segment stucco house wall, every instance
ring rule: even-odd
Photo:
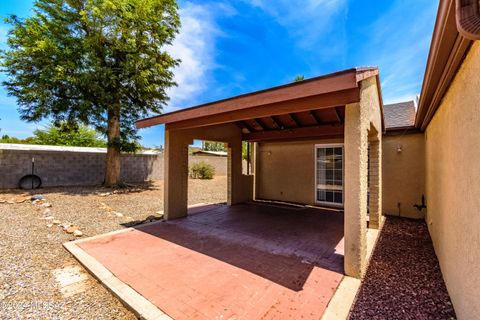
[[[256,198],[261,199],[273,200],[304,204],[315,205],[315,144],[342,144],[344,139],[330,139],[328,140],[320,140],[297,142],[258,143],[258,152]]]
[[[478,230],[480,225],[480,90],[480,42],[475,42],[469,52],[436,113],[425,132],[426,146],[426,191],[428,211],[426,219],[449,294],[459,319],[480,319],[480,234]]]
[[[382,144],[383,148],[383,213],[389,215],[399,216],[419,219],[425,216],[426,209],[418,210],[414,207],[414,204],[421,204],[421,199],[425,192],[425,142],[423,133],[384,136]],[[401,149],[400,153],[398,150],[399,146]]]

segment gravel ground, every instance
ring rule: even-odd
[[[394,217],[388,217],[382,231],[364,280],[355,304],[351,310],[350,319],[387,319],[391,320],[400,319],[433,319],[437,320],[446,319],[457,319],[441,274],[440,269],[425,222]]]
[[[58,225],[48,226],[55,220],[77,226],[85,237],[121,229],[130,224],[160,216],[157,212],[163,208],[163,181],[129,190],[121,190],[113,195],[110,190],[99,187],[79,187],[45,188],[34,193],[43,195],[51,207],[47,208],[40,203],[33,204],[29,199],[20,204],[15,201],[30,198],[31,194],[13,190],[0,192],[0,223],[0,319],[135,319],[134,315],[130,312],[100,284],[83,270],[72,256],[63,248],[62,243],[76,239],[74,235],[68,234]],[[218,202],[226,202],[227,177],[217,177],[213,180],[190,180],[189,185],[189,203]],[[53,217],[45,221],[44,217]]]

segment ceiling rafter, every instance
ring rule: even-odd
[[[302,127],[294,128],[290,128],[282,130],[276,130],[257,132],[242,135],[242,140],[253,142],[260,141],[294,139],[298,139],[316,137],[338,137],[343,135],[344,131],[343,125],[321,125],[317,126]]]
[[[341,123],[343,123],[341,115],[338,109],[336,108],[338,107],[334,107],[333,109],[338,122]]]
[[[251,120],[255,121],[265,132],[265,130],[269,130],[269,127],[267,126],[266,125],[261,119],[257,118]]]
[[[286,115],[292,120],[296,127],[302,127],[302,126],[297,117],[293,114],[290,113]]]
[[[247,127],[243,121],[238,121],[234,123],[242,130],[242,133],[251,133],[252,131]],[[249,131],[247,132],[244,131]]]
[[[245,121],[239,121],[239,123],[241,123],[248,131],[252,132],[256,132],[258,130],[256,130]]]
[[[317,124],[322,124],[323,121],[317,116],[313,110],[312,110],[308,112],[309,114],[312,118]]]

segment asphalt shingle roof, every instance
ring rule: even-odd
[[[405,127],[410,127],[414,126],[416,113],[415,105],[414,101],[409,101],[407,102],[398,103],[394,104],[384,105],[384,116],[386,130],[387,129]]]

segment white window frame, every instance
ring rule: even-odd
[[[327,207],[340,208],[344,208],[345,198],[345,154],[344,143],[326,143],[324,144],[315,144],[314,147],[314,193],[315,204]],[[322,201],[318,201],[317,192],[318,181],[317,180],[317,164],[318,160],[317,155],[317,150],[321,148],[335,148],[341,147],[342,149],[342,204]]]

